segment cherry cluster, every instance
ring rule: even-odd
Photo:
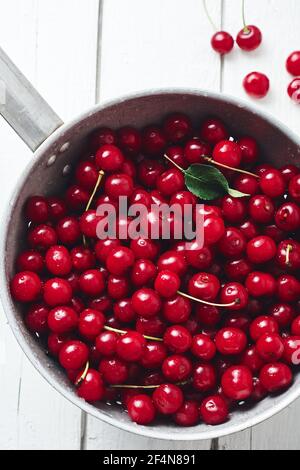
[[[121,402],[134,422],[145,425],[153,422],[157,416],[168,417],[180,426],[196,425],[200,420],[211,425],[222,424],[238,406],[253,404],[270,394],[281,392],[290,386],[299,363],[300,319],[300,245],[298,239],[300,228],[300,170],[292,164],[278,169],[262,162],[257,142],[250,136],[231,137],[228,128],[217,118],[208,118],[194,129],[188,116],[177,113],[166,118],[162,125],[151,125],[140,131],[128,126],[116,131],[103,127],[92,134],[86,151],[75,170],[64,193],[53,197],[33,196],[26,203],[24,214],[28,223],[27,247],[16,259],[16,273],[11,282],[12,298],[24,306],[24,319],[29,330],[38,336],[47,353],[58,361],[76,388],[78,396],[92,403],[102,401]],[[126,196],[130,203],[139,202],[146,205],[168,203],[191,204],[204,215],[204,247],[194,241],[187,251],[185,240],[117,239],[97,239],[96,232],[99,217],[95,209],[104,202],[118,206],[118,196]],[[183,173],[173,163],[183,168],[205,161],[210,154],[213,162],[232,168],[223,171],[231,187],[249,196],[237,199],[227,194],[201,206],[197,197],[186,189]],[[128,226],[130,220],[118,219],[118,226]],[[153,218],[149,208],[149,222]]]
[[[261,45],[263,38],[261,30],[256,25],[247,25],[245,19],[245,2],[243,1],[243,19],[244,27],[237,33],[236,42],[240,49],[247,52],[255,50]],[[255,71],[248,74],[243,81],[243,86],[245,90],[251,97],[259,99],[263,98],[267,95],[270,88],[270,81],[266,74]],[[287,70],[292,76],[296,77],[288,86],[287,90],[288,94],[293,101],[298,104],[300,103],[300,51],[294,51],[288,56],[286,63]],[[234,47],[234,40],[231,34],[226,31],[218,31],[211,37],[211,46],[216,52],[222,55],[230,53]],[[204,1],[204,6],[208,17],[214,28],[216,28],[213,23],[208,12],[205,0]]]

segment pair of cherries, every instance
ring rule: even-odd
[[[288,86],[288,94],[292,100],[299,104],[300,102],[300,51],[295,51],[291,53],[287,59],[286,64],[286,68],[289,73],[293,76],[298,78],[293,79],[291,83]]]
[[[243,50],[248,52],[257,49],[260,45],[262,41],[262,34],[260,30],[257,26],[253,25],[243,27],[239,32],[237,36],[236,41],[237,45]],[[228,54],[233,49],[234,45],[234,40],[231,34],[225,31],[217,31],[213,36],[211,40],[211,44],[213,49],[220,54]]]

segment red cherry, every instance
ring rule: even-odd
[[[134,253],[129,248],[125,247],[120,247],[111,250],[106,260],[106,265],[109,272],[117,276],[125,274],[133,265],[135,260]]]
[[[50,354],[55,357],[58,357],[60,351],[62,347],[66,342],[70,340],[66,335],[62,335],[55,333],[50,333],[48,337],[48,349]]]
[[[252,346],[247,349],[244,352],[241,357],[241,364],[249,368],[253,373],[257,372],[261,369],[264,364],[264,363],[260,355],[259,355],[255,346]]]
[[[256,344],[256,349],[258,353],[263,360],[267,362],[275,362],[279,360],[282,356],[284,351],[284,345],[279,335],[274,333],[270,334],[271,333],[267,333],[261,336],[260,336]]]
[[[89,161],[83,161],[77,166],[76,171],[76,180],[79,185],[83,188],[87,190],[93,190],[96,184],[98,177],[98,173],[97,169],[94,164]]]
[[[235,258],[240,256],[245,251],[246,247],[246,241],[241,231],[234,227],[227,227],[225,231],[224,235],[219,242],[218,248],[222,255],[229,258]]]
[[[211,149],[210,145],[196,137],[193,138],[187,142],[184,148],[184,157],[186,158],[187,162],[191,164],[198,163],[202,163],[205,161],[202,157],[211,155]]]
[[[205,141],[213,145],[215,145],[219,142],[228,138],[229,134],[223,122],[216,118],[211,118],[204,121],[200,129],[200,137]]]
[[[144,159],[139,163],[138,170],[138,177],[140,182],[144,187],[148,188],[152,188],[156,187],[156,183],[158,176],[164,172],[164,167],[160,162],[153,160]]]
[[[167,349],[165,345],[161,343],[154,341],[148,341],[144,350],[143,355],[141,361],[142,366],[148,369],[153,369],[160,368],[163,362],[167,356]]]
[[[207,301],[211,301],[215,300],[217,296],[220,289],[220,283],[217,277],[211,274],[207,273],[198,273],[191,278],[188,285],[188,291],[191,296]]]
[[[211,425],[218,425],[223,423],[227,421],[229,414],[228,406],[224,398],[218,395],[210,396],[204,399],[199,409],[201,418],[206,424]]]
[[[218,308],[213,306],[205,305],[200,305],[200,304],[196,306],[196,316],[200,323],[205,326],[208,327],[213,327],[219,322],[220,318],[220,312]]]
[[[140,239],[133,240],[131,241],[130,246],[130,247],[134,254],[136,259],[146,259],[153,260],[157,257],[159,250],[159,246],[156,242],[149,239],[138,238]]]
[[[91,139],[91,147],[92,151],[96,152],[102,145],[106,145],[106,144],[110,145],[115,144],[117,139],[116,136],[115,132],[111,129],[105,127],[101,127],[103,128],[98,129],[92,134]]]
[[[234,189],[249,195],[252,196],[256,195],[259,191],[259,185],[257,180],[254,176],[241,174],[241,175],[237,176],[233,184]]]
[[[215,387],[217,379],[216,374],[214,367],[210,364],[205,363],[201,363],[195,366],[193,377],[193,387],[197,390],[201,392],[207,392],[211,390]]]
[[[300,363],[300,336],[290,336],[282,340],[284,349],[283,354],[283,359],[290,364],[298,366]]]
[[[284,194],[285,190],[285,182],[280,172],[280,171],[274,169],[270,170],[266,170],[260,178],[260,186],[263,193],[272,198],[280,197]]]
[[[188,164],[188,163],[184,154],[184,152],[181,146],[177,145],[169,146],[165,153],[171,160],[182,168],[187,170]],[[171,162],[168,162],[168,167],[172,169],[173,165]]]
[[[159,272],[160,271],[162,271],[167,270],[175,273],[179,276],[183,276],[186,272],[187,268],[187,264],[184,256],[180,253],[173,251],[166,251],[159,259],[157,264]]]
[[[105,285],[104,277],[103,273],[95,269],[96,270],[88,270],[81,274],[79,278],[79,286],[81,291],[85,294],[90,296],[95,297],[103,292]]]
[[[128,375],[128,370],[127,365],[123,361],[119,359],[109,358],[105,358],[100,361],[99,370],[102,375],[104,380],[109,384],[114,385],[123,384],[127,381]]]
[[[230,310],[239,310],[243,309],[247,306],[248,302],[248,293],[243,285],[236,282],[231,282],[224,285],[221,290],[220,295],[220,299],[221,303],[226,304],[234,304],[226,308]]]
[[[187,299],[177,294],[176,296],[168,300],[163,303],[162,313],[165,319],[169,322],[175,324],[182,323],[186,322],[189,318],[192,310],[191,302]]]
[[[249,331],[250,331],[250,335],[253,341],[257,341],[259,338],[265,334],[275,334],[279,332],[278,324],[272,317],[264,316],[259,316],[251,323]]]
[[[160,272],[156,278],[154,286],[159,295],[165,298],[170,298],[175,296],[180,287],[181,282],[179,276],[175,273],[171,271],[165,270]]]
[[[81,312],[79,319],[79,331],[81,335],[88,340],[92,340],[101,333],[105,324],[106,320],[104,314],[96,310],[86,309]]]
[[[178,386],[171,384],[162,384],[154,391],[153,396],[153,401],[155,406],[160,413],[164,415],[174,414],[180,409],[184,401],[184,397],[182,391]]]
[[[66,245],[74,245],[78,240],[81,236],[81,233],[79,223],[75,217],[67,217],[60,220],[56,228],[58,238],[59,238],[60,242]],[[55,244],[54,242],[53,245]]]
[[[46,250],[52,246],[57,244],[57,235],[54,229],[47,225],[40,225],[36,227],[29,231],[28,238],[28,242],[31,248],[42,250]]]
[[[132,300],[132,306],[134,310],[137,314],[146,318],[156,316],[159,312],[161,308],[161,302],[160,298],[157,293],[153,290],[148,288],[142,288],[134,293]]]
[[[142,141],[140,133],[138,130],[132,127],[128,126],[121,128],[118,132],[118,142],[120,146],[126,154],[133,155],[137,155],[141,149]]]
[[[295,51],[291,53],[287,59],[286,64],[287,71],[292,75],[297,76],[299,76],[300,74],[300,51]]]
[[[276,282],[273,276],[267,273],[255,271],[248,275],[245,285],[248,290],[250,295],[254,297],[271,296],[275,294],[276,288]]]
[[[47,305],[54,307],[60,305],[64,305],[70,303],[72,296],[72,289],[70,284],[67,280],[59,278],[54,278],[47,281],[44,286],[43,293],[44,300]]]
[[[118,341],[116,351],[118,356],[122,359],[127,362],[132,362],[139,361],[143,356],[146,345],[146,341],[142,335],[138,332],[134,331],[130,331],[120,337]]]
[[[188,264],[195,268],[199,270],[203,270],[207,269],[211,266],[213,259],[213,253],[210,247],[200,247],[199,243],[196,241],[191,244],[186,252],[186,257]]]
[[[47,200],[43,197],[39,196],[34,196],[29,199],[26,204],[25,211],[25,212],[27,219],[36,224],[42,224],[48,221],[49,215],[49,209]]]
[[[136,323],[136,330],[142,334],[144,335],[151,336],[160,337],[164,332],[166,328],[166,324],[157,316],[148,318],[142,317],[138,317]]]
[[[285,327],[289,325],[294,317],[295,313],[294,309],[291,305],[284,303],[278,303],[273,305],[272,305],[270,309],[269,308],[269,313],[274,319],[278,324],[281,327]]]
[[[190,360],[185,356],[177,354],[179,355],[168,356],[164,361],[162,365],[162,371],[166,379],[171,382],[180,382],[186,380],[190,376],[192,369],[192,364]]]
[[[133,309],[131,299],[123,299],[114,304],[113,308],[114,312],[115,318],[122,323],[130,323],[136,319],[136,315]]]
[[[234,40],[233,38],[228,32],[224,31],[217,31],[213,36],[211,40],[211,44],[213,49],[220,54],[226,54],[230,52],[233,49],[234,45]]]
[[[119,335],[117,333],[110,331],[104,331],[96,338],[95,343],[98,352],[103,356],[108,357],[112,357],[115,355],[116,351],[117,344],[119,339]]]
[[[89,354],[89,350],[85,343],[77,340],[73,340],[65,343],[62,347],[59,354],[59,361],[62,367],[68,370],[75,370],[80,369],[84,367],[88,359]]]
[[[199,421],[200,417],[199,418],[198,406],[197,402],[192,400],[186,400],[181,407],[174,415],[173,419],[177,425],[185,427],[192,426],[196,425]]]
[[[253,25],[247,25],[239,32],[237,36],[236,41],[239,47],[243,50],[248,51],[252,51],[258,48],[262,41],[262,34],[260,30],[260,29]]]
[[[50,329],[53,333],[59,334],[59,335],[68,333],[77,328],[78,322],[78,316],[74,309],[67,307],[56,307],[49,312],[48,319],[48,325]]]
[[[272,201],[268,196],[260,195],[256,195],[250,199],[248,207],[250,216],[253,221],[258,223],[267,224],[272,222],[275,210],[274,205]],[[300,214],[299,217],[300,220]]]
[[[135,262],[132,268],[131,275],[131,280],[134,285],[138,287],[141,287],[145,286],[153,281],[157,273],[157,269],[153,262],[149,260],[144,260],[140,259]]]
[[[68,188],[66,192],[65,199],[66,204],[70,210],[78,212],[82,212],[85,208],[89,200],[90,194],[89,196],[89,191],[88,191],[81,187],[77,185],[73,185]]]
[[[48,319],[49,309],[45,305],[41,304],[37,304],[32,306],[28,312],[25,319],[26,324],[29,330],[40,335],[45,334],[48,330]]]
[[[125,173],[118,174],[114,174],[108,177],[105,182],[105,193],[113,199],[117,199],[122,196],[126,197],[130,197],[133,193],[134,187],[133,179]]]
[[[213,151],[213,159],[217,162],[237,169],[240,165],[242,157],[242,153],[241,149],[238,144],[232,141],[227,140],[223,140],[216,145]]]
[[[258,236],[249,241],[247,245],[247,255],[250,261],[257,264],[264,263],[271,260],[275,257],[277,251],[275,242],[269,237],[265,236]]]
[[[223,218],[212,215],[211,216],[205,217],[204,220],[203,229],[204,241],[205,245],[209,245],[209,246],[217,243],[223,236],[225,232],[225,227],[224,223]]]
[[[223,391],[225,395],[234,400],[244,400],[250,397],[253,390],[253,379],[252,375],[250,371],[247,367],[243,366],[232,366],[224,372],[221,381]]]
[[[78,272],[82,272],[93,268],[95,264],[95,258],[91,250],[87,248],[81,247],[77,247],[72,250],[70,254],[71,256],[71,261],[74,269]]]
[[[104,217],[97,215],[97,211],[93,210],[88,210],[81,216],[79,221],[82,234],[90,238],[96,238],[97,236],[97,232],[99,221],[100,223],[103,218]]]
[[[130,398],[127,405],[128,413],[132,421],[140,425],[145,425],[150,424],[154,420],[156,412],[155,413],[155,408],[152,401],[150,397],[146,395],[139,394]]]
[[[23,252],[19,255],[19,256],[17,260],[17,266],[19,271],[29,271],[37,273],[39,273],[43,270],[44,266],[44,261],[43,257],[38,251],[32,250],[28,250]]]
[[[287,185],[291,180],[292,178],[298,174],[299,174],[299,170],[295,165],[289,164],[280,168],[279,172],[280,171]]]
[[[277,226],[282,230],[290,232],[293,232],[299,229],[300,225],[300,210],[298,206],[294,202],[284,203],[284,204],[280,206],[275,215],[275,221]]]
[[[289,193],[296,203],[299,203],[300,201],[300,178],[298,174],[291,178],[291,179],[289,183]]]
[[[283,275],[278,278],[277,283],[277,294],[280,301],[289,303],[296,302],[300,297],[300,284],[298,280],[293,276],[289,275]]]
[[[182,113],[174,113],[167,118],[164,122],[164,126],[163,127],[165,136],[170,142],[174,143],[178,143],[182,141],[188,137],[191,132],[192,128],[191,122],[188,116]]]
[[[277,363],[275,364],[268,364],[263,367],[260,373],[259,377],[262,385],[267,391],[271,393],[276,392],[282,389],[289,387],[292,382],[292,373],[289,367],[282,363]]]
[[[300,269],[300,244],[292,239],[282,241],[278,246],[276,260],[280,267],[284,269],[289,269],[293,271]]]
[[[110,172],[115,172],[121,170],[124,161],[124,157],[122,153],[119,148],[113,145],[104,145],[97,151],[95,161],[98,169]]]
[[[259,152],[258,144],[257,144],[256,140],[251,137],[247,136],[244,136],[237,141],[238,144],[241,149],[242,153],[242,164],[245,166],[253,166],[256,162],[258,158]]]
[[[165,136],[163,132],[159,127],[155,126],[149,126],[144,129],[142,137],[143,145],[143,149],[146,154],[156,157],[161,155],[164,150],[166,146],[166,140]]]
[[[56,276],[65,276],[69,274],[72,268],[72,262],[69,251],[63,246],[52,246],[47,252],[45,258],[46,266],[48,270],[52,274]]]
[[[203,334],[198,334],[193,337],[191,350],[194,355],[195,356],[200,359],[206,361],[210,361],[215,356],[216,352],[216,347],[213,341],[207,336]]]
[[[228,261],[225,265],[225,270],[227,277],[233,280],[234,281],[244,281],[247,276],[253,271],[253,267],[252,264],[246,259],[242,258],[240,259],[235,260],[231,261]]]
[[[243,82],[243,85],[245,90],[251,97],[260,99],[266,96],[267,95],[269,90],[270,84],[268,77],[266,75],[259,72],[253,72],[248,74],[245,78]]]
[[[293,320],[291,328],[291,333],[296,336],[300,336],[300,316],[298,316]]]
[[[247,344],[247,339],[246,335],[242,330],[235,328],[226,328],[219,330],[215,338],[215,343],[218,351],[223,355],[233,355],[240,354],[245,348]]]
[[[180,325],[175,325],[177,326],[172,326],[167,329],[164,335],[164,343],[172,352],[180,354],[185,352],[189,350],[192,344],[192,337],[188,330],[184,327]]]
[[[185,188],[184,177],[183,173],[179,169],[175,168],[171,168],[160,175],[157,180],[157,189],[165,196],[171,196],[175,193],[184,189]]]
[[[94,402],[101,401],[104,396],[104,391],[105,393],[103,381],[98,371],[91,369],[89,369],[84,379],[77,389],[77,393],[79,397],[89,402]],[[80,380],[81,375],[77,376],[77,380]]]
[[[124,298],[129,294],[130,288],[131,287],[128,278],[120,276],[110,276],[108,279],[107,286],[107,290],[109,297],[115,300],[119,300]]]
[[[299,104],[300,102],[300,78],[297,78],[293,80],[292,81],[288,86],[287,91],[290,98],[291,98],[294,103]]]

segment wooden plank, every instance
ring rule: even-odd
[[[286,88],[291,78],[285,70],[285,61],[290,52],[299,49],[299,35],[298,20],[300,13],[300,3],[296,0],[290,0],[287,7],[279,0],[271,0],[264,2],[257,0],[246,1],[246,21],[250,24],[254,24],[260,27],[264,36],[263,43],[259,49],[250,53],[243,52],[236,46],[235,50],[225,58],[222,75],[223,91],[241,98],[280,119],[292,129],[299,133],[300,129],[300,108],[294,105],[287,95]],[[298,427],[300,416],[300,400],[285,411],[264,423],[248,431],[224,438],[219,441],[220,448],[229,449],[289,449],[300,449],[300,443]],[[247,73],[257,70],[268,74],[271,82],[271,90],[266,99],[259,101],[254,101],[247,97],[242,87],[242,80]],[[241,1],[233,9],[232,0],[224,0],[223,17],[224,28],[235,35],[242,26]]]
[[[153,0],[149,2],[142,2],[138,0],[105,0],[102,18],[101,53],[101,61],[98,80],[100,97],[102,101],[124,94],[147,89],[177,86],[219,90],[220,84],[220,59],[211,49],[209,44],[212,28],[205,15],[201,1],[193,0],[186,2],[179,0]],[[124,449],[209,449],[212,441],[198,442],[175,442],[149,439],[132,435],[111,427],[88,416],[85,437],[85,449]],[[221,13],[221,2],[217,0],[209,0],[210,12],[216,23],[220,23]]]
[[[68,119],[94,103],[95,91],[95,75],[97,48],[98,0],[55,0],[45,2],[37,0],[12,0],[8,2],[0,0],[2,14],[0,20],[0,39],[1,45],[33,83],[63,118]],[[1,312],[0,341],[6,351],[6,362],[1,365],[2,388],[0,404],[1,420],[0,428],[1,448],[22,449],[79,449],[81,441],[81,412],[55,392],[39,375],[31,366],[17,347]],[[2,120],[0,126],[2,153],[0,169],[3,200],[13,187],[17,177],[30,157],[30,153]]]

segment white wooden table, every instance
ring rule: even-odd
[[[270,77],[272,90],[268,97],[256,105],[277,116],[296,131],[300,132],[300,107],[293,105],[287,97],[285,89],[289,79],[284,67],[284,61],[290,51],[300,49],[300,32],[299,28],[300,0],[247,0],[248,21],[261,27],[264,34],[264,46],[249,55],[237,49],[223,61],[211,50],[209,41],[213,31],[204,13],[201,0],[0,0],[0,44],[40,91],[62,118],[68,120],[97,101],[101,101],[134,91],[149,88],[175,86],[192,87],[226,92],[247,99],[240,84],[246,73],[255,70],[266,71]],[[211,449],[300,449],[300,400],[269,421],[244,432],[212,442],[186,443],[151,440],[119,431],[84,414],[50,388],[28,362],[17,345],[1,311],[0,318],[0,449]],[[1,119],[0,124],[0,180],[2,209],[23,167],[31,156],[29,151]],[[208,6],[215,23],[235,34],[241,27],[241,0],[208,0]]]

